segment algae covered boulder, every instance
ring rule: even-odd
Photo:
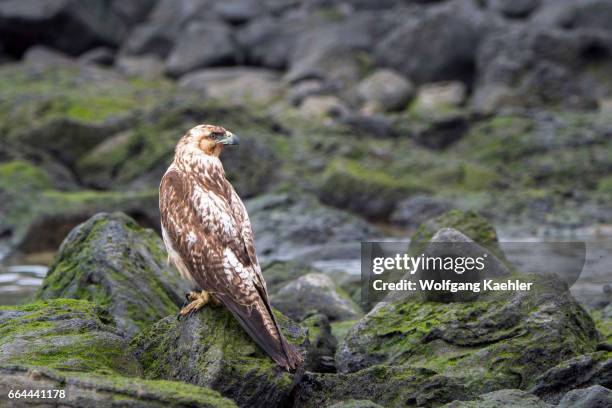
[[[138,363],[128,351],[127,337],[115,326],[112,317],[105,310],[94,304],[85,300],[63,299],[54,299],[20,306],[0,307],[0,365],[40,366],[65,371],[82,371],[131,375],[137,375],[140,370]]]
[[[539,374],[562,361],[578,355],[594,351],[598,340],[598,334],[590,317],[584,310],[566,291],[566,286],[552,278],[533,275],[517,275],[516,279],[534,282],[530,291],[487,291],[481,294],[477,301],[464,303],[445,303],[423,302],[413,297],[390,303],[381,303],[351,329],[337,351],[338,368],[343,372],[352,373],[377,364],[404,365],[419,367],[460,380],[471,392],[478,393],[506,388],[526,389],[535,385]]]
[[[152,381],[131,377],[113,376],[75,372],[61,372],[45,368],[31,368],[20,366],[0,367],[0,405],[16,408],[33,407],[67,406],[83,408],[113,408],[118,406],[136,408],[236,408],[235,404],[212,390],[183,383],[166,381]],[[32,390],[40,396],[44,392],[53,398],[43,398],[9,399],[9,392],[11,391]]]
[[[86,299],[108,309],[120,328],[131,336],[149,325],[170,314],[176,313],[183,302],[183,295],[189,288],[176,271],[167,264],[167,256],[161,240],[154,231],[142,228],[131,218],[121,213],[100,213],[74,229],[66,238],[54,260],[38,294],[39,299],[67,298]]]
[[[287,402],[296,379],[294,375],[283,370],[255,344],[227,309],[207,306],[192,317],[178,321],[175,315],[166,317],[135,338],[132,342],[133,349],[144,370],[144,378],[182,381],[216,390],[234,401],[240,406],[281,406]],[[283,332],[289,342],[300,347],[306,347],[308,343],[305,330],[277,312],[276,316]]]
[[[326,316],[332,321],[354,319],[362,315],[360,308],[341,288],[337,287],[330,277],[325,274],[313,272],[302,276],[288,283],[276,291],[271,297],[272,305],[291,318],[300,321],[311,315],[320,313]]]
[[[443,408],[551,408],[553,407],[532,394],[516,389],[504,389],[481,395],[476,399],[468,401],[454,401],[443,406]]]

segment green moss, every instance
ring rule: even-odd
[[[605,317],[603,311],[598,310],[596,311],[592,311],[591,315],[595,323],[597,329],[600,333],[603,341],[612,344],[612,319]]]
[[[332,331],[332,335],[337,339],[339,343],[343,341],[349,331],[359,320],[345,320],[347,321],[332,322],[331,325]]]
[[[26,161],[16,160],[0,164],[0,188],[6,188],[12,186],[21,189],[27,188],[28,189],[39,190],[49,188],[50,184],[49,176],[40,169]]]
[[[81,371],[93,371],[101,373],[122,373],[132,375],[138,373],[139,368],[134,359],[128,354],[122,338],[116,334],[113,321],[106,311],[86,301],[69,299],[56,299],[48,301],[41,301],[21,306],[0,308],[0,313],[6,313],[8,317],[0,326],[0,345],[4,347],[7,353],[0,359],[3,364],[15,364],[53,368],[58,370]]]

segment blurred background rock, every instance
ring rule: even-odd
[[[359,272],[359,240],[384,237],[406,240],[419,224],[450,209],[474,210],[494,221],[502,239],[604,239],[612,234],[612,2],[604,0],[304,0],[0,0],[0,256],[4,258],[0,280],[1,303],[21,302],[39,285],[54,252],[70,230],[99,211],[124,211],[142,225],[158,229],[157,183],[172,158],[176,141],[191,126],[205,122],[223,125],[241,136],[241,148],[225,153],[224,163],[229,177],[249,207],[262,260],[301,260],[325,271]],[[599,293],[604,282],[591,282]]]

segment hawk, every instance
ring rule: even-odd
[[[180,311],[179,317],[191,315],[207,304],[221,304],[228,308],[251,338],[278,364],[287,370],[295,370],[303,360],[298,350],[286,341],[280,330],[271,308],[266,287],[257,258],[250,220],[242,201],[226,177],[220,158],[224,146],[238,144],[238,137],[220,126],[200,125],[191,129],[179,141],[176,147],[174,159],[161,180],[159,199],[163,240],[171,260],[182,276],[204,290],[188,292],[187,297],[191,302]]]

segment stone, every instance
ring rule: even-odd
[[[540,6],[542,0],[492,0],[490,4],[493,9],[498,11],[507,17],[511,18],[515,18],[519,19],[528,17],[531,14]]]
[[[414,95],[414,87],[411,82],[393,70],[385,69],[379,69],[362,80],[357,87],[357,93],[360,98],[365,104],[365,109],[373,111],[388,111],[401,110],[405,108],[410,100]]]
[[[120,328],[131,336],[169,314],[177,313],[180,305],[184,303],[184,294],[192,288],[179,276],[178,272],[167,264],[167,257],[163,243],[154,231],[141,228],[133,220],[121,213],[108,214],[102,213],[93,217],[73,230],[63,242],[44,280],[37,297],[41,299],[67,298],[86,299],[108,309]]]
[[[359,308],[342,289],[338,288],[327,275],[320,273],[308,273],[286,284],[271,295],[271,301],[272,305],[294,320],[301,321],[314,314],[321,314],[327,317],[331,321],[355,319],[361,315]]]
[[[236,62],[239,58],[238,49],[230,29],[227,25],[221,22],[209,21],[196,21],[189,24],[179,36],[166,61],[166,70],[167,74],[173,77],[179,77],[187,73],[197,69],[216,65],[231,64]]]
[[[179,87],[189,90],[195,90],[204,93],[207,97],[219,100],[225,103],[260,104],[269,103],[281,96],[283,89],[278,73],[271,70],[259,68],[209,68],[192,72],[183,76],[179,82]]]
[[[393,223],[401,226],[414,228],[431,218],[435,217],[451,209],[452,204],[448,201],[431,196],[419,194],[401,201],[397,204],[395,209],[391,215],[390,220]]]
[[[161,320],[132,341],[134,352],[143,368],[145,378],[182,381],[199,386],[212,388],[241,406],[265,405],[270,406],[281,406],[288,403],[295,379],[293,374],[285,371],[279,366],[259,348],[242,328],[234,316],[224,307],[205,307],[193,316],[180,321],[173,315]],[[283,333],[289,342],[304,349],[308,349],[308,341],[306,331],[279,313],[275,314]]]
[[[441,406],[444,408],[552,408],[553,406],[542,401],[534,395],[518,389],[504,389],[480,395],[477,400],[463,401],[455,401]]]
[[[465,102],[467,90],[464,84],[457,81],[444,82],[424,84],[419,89],[416,97],[415,108],[426,111],[437,111],[459,107]]]
[[[612,406],[612,391],[599,385],[595,385],[588,388],[573,390],[567,393],[559,403],[558,408],[603,408]]]

